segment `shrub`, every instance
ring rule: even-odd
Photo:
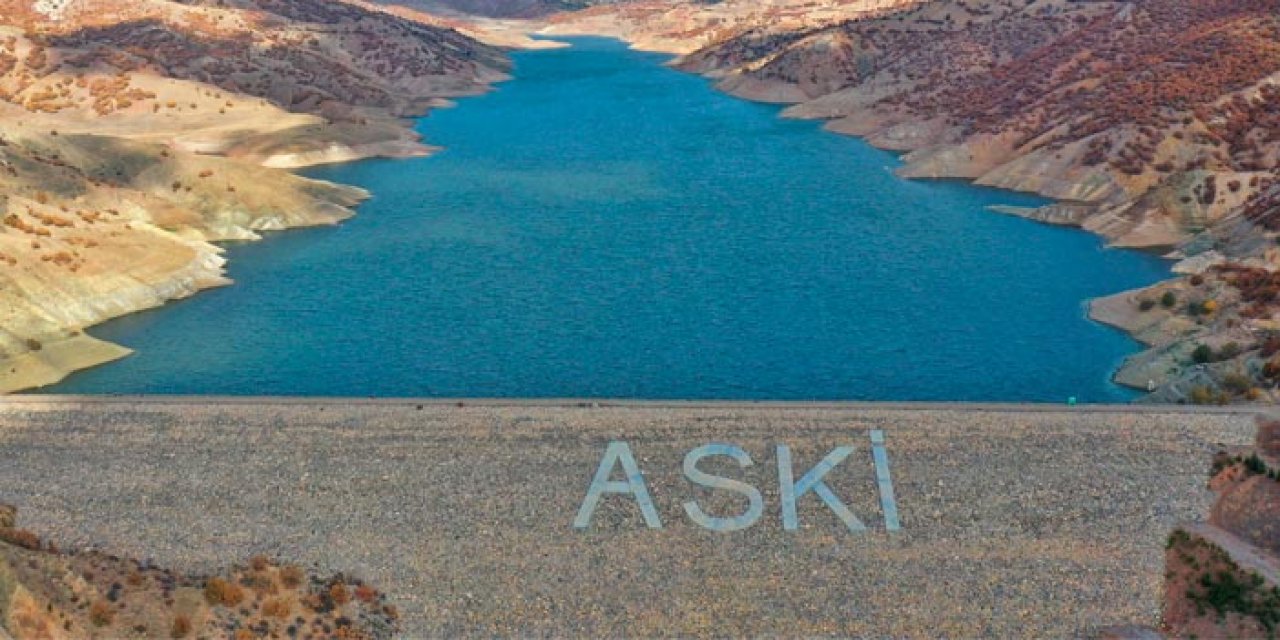
[[[228,607],[233,607],[241,602],[244,598],[244,592],[238,585],[221,578],[216,577],[208,580],[205,587],[204,594],[206,601],[211,605],[220,605]]]
[[[1244,467],[1250,474],[1257,475],[1262,475],[1266,474],[1268,470],[1266,465],[1259,457],[1256,453],[1252,453],[1249,457],[1244,460]]]
[[[91,606],[89,614],[90,620],[95,626],[102,627],[110,625],[114,619],[115,611],[107,601],[99,600]]]
[[[1160,302],[1163,307],[1167,309],[1173,307],[1177,302],[1177,297],[1175,293],[1171,291],[1166,291],[1161,297]]]
[[[1156,303],[1152,300],[1148,299],[1144,299],[1139,302],[1139,310],[1145,312],[1150,310],[1154,307]]]
[[[1247,376],[1241,373],[1229,373],[1224,378],[1222,383],[1224,388],[1233,393],[1242,394],[1248,391],[1252,386],[1252,380]]]
[[[288,588],[295,589],[302,585],[305,579],[305,574],[302,569],[296,566],[291,565],[280,568],[280,578],[283,585]]]
[[[1201,385],[1192,388],[1189,397],[1191,402],[1198,405],[1211,404],[1214,400],[1214,395],[1212,389],[1206,386]]]
[[[1268,358],[1280,351],[1280,335],[1269,335],[1262,344],[1260,354],[1263,358]]]
[[[1221,361],[1233,359],[1242,353],[1242,347],[1236,342],[1232,341],[1225,344],[1219,351],[1217,356],[1217,360]]]
[[[1190,277],[1189,281],[1192,286],[1199,286],[1203,284],[1204,280],[1203,276],[1199,274],[1195,274]]]
[[[1192,359],[1195,363],[1202,364],[1210,362],[1213,356],[1212,350],[1208,345],[1200,344],[1193,350],[1191,355]]]
[[[376,599],[378,594],[376,589],[368,585],[362,584],[355,589],[355,597],[362,602],[367,603],[371,603]]]
[[[180,614],[175,617],[171,626],[170,636],[176,640],[186,637],[192,631],[192,624],[188,615]]]
[[[283,598],[273,598],[265,602],[262,607],[262,612],[265,616],[283,619],[288,617],[292,608],[287,600]]]
[[[0,528],[0,541],[31,550],[38,550],[42,547],[39,537],[34,533],[23,529],[7,528]]]
[[[336,582],[329,588],[329,596],[336,605],[340,606],[345,604],[350,601],[350,594],[344,583],[340,582]]]

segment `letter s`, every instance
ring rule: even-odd
[[[750,467],[753,463],[748,453],[735,445],[719,444],[709,444],[690,450],[684,459],[683,468],[685,476],[692,482],[706,487],[727,490],[747,496],[750,506],[741,516],[721,518],[708,516],[693,499],[682,504],[690,519],[697,524],[709,530],[726,532],[741,530],[753,525],[763,514],[763,496],[757,488],[744,482],[712,475],[699,470],[696,465],[704,457],[720,455],[731,457],[743,468]]]

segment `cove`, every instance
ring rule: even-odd
[[[612,39],[575,38],[568,49],[515,53],[515,78],[493,92],[432,113],[416,125],[428,141],[446,148],[430,158],[367,161],[308,170],[309,176],[365,187],[375,196],[339,227],[279,232],[262,242],[228,245],[229,273],[237,284],[92,328],[88,333],[138,350],[131,358],[74,375],[47,392],[284,395],[1030,401],[1125,401],[1133,394],[1110,382],[1110,374],[1136,343],[1084,317],[1087,299],[1156,282],[1169,274],[1166,262],[1139,252],[1108,250],[1094,235],[989,212],[989,205],[1035,206],[1044,200],[952,181],[908,181],[894,176],[897,159],[856,139],[823,132],[818,123],[780,119],[777,108],[720,95],[705,80],[663,67],[666,56],[632,51]]]

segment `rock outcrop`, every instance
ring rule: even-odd
[[[309,574],[297,566],[283,565],[257,555],[244,566],[233,567],[220,575],[184,575],[142,562],[93,551],[66,554],[31,532],[13,527],[14,509],[0,504],[0,638],[19,640],[71,640],[81,638],[200,638],[323,637],[368,640],[397,637],[399,613],[376,588],[343,574],[325,578]]]

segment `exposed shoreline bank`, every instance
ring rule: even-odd
[[[1034,208],[1003,206],[989,207],[989,212],[1019,217],[1046,225],[1066,227],[1089,232],[1104,239],[1107,248],[1151,253],[1169,262],[1170,276],[1178,263],[1176,244],[1127,246],[1114,243],[1115,239],[1103,231],[1086,227],[1080,209],[1085,203],[1060,197],[1059,189],[1047,190],[1040,187],[1050,176],[1026,176],[1027,182],[984,180],[978,167],[962,164],[949,171],[934,174],[913,163],[911,155],[922,147],[917,144],[904,145],[869,128],[852,127],[846,122],[814,115],[797,115],[788,109],[807,100],[793,97],[790,87],[780,82],[775,88],[756,83],[745,85],[732,85],[721,75],[684,67],[689,52],[664,45],[661,40],[628,40],[626,36],[615,33],[585,33],[572,30],[556,29],[546,33],[563,36],[584,35],[616,38],[625,42],[634,50],[673,56],[665,65],[681,72],[699,75],[709,80],[716,89],[736,98],[758,103],[784,106],[778,117],[805,120],[823,120],[822,130],[835,134],[856,138],[877,149],[896,153],[903,164],[894,170],[894,174],[905,179],[958,180],[971,185],[1039,196],[1051,200],[1052,204]],[[1149,332],[1144,334],[1145,324],[1128,312],[1137,308],[1136,296],[1145,289],[1119,292],[1082,301],[1087,307],[1086,317],[1099,324],[1119,331],[1144,348],[1129,355],[1109,375],[1116,385],[1143,392],[1150,392],[1147,376],[1152,363],[1140,361],[1146,349],[1160,343]],[[1077,183],[1076,188],[1085,189],[1088,185]],[[921,122],[918,126],[927,128],[930,124]]]
[[[697,51],[698,47],[683,46],[659,35],[634,34],[608,25],[608,21],[588,19],[578,23],[548,25],[536,32],[548,36],[584,36],[617,38],[634,50],[673,56],[665,66],[707,78],[716,89],[739,99],[784,107],[779,117],[804,120],[821,120],[823,129],[829,132],[856,138],[877,149],[897,153],[903,165],[894,170],[896,175],[909,179],[961,180],[967,183],[1017,193],[1031,194],[1051,200],[1052,204],[1037,208],[995,207],[992,211],[1050,225],[1080,229],[1101,237],[1108,247],[1153,253],[1170,262],[1170,269],[1174,268],[1181,256],[1177,254],[1177,242],[1149,244],[1119,241],[1105,230],[1086,226],[1090,203],[1066,197],[1064,193],[1082,193],[1095,187],[1087,181],[1066,181],[1049,188],[1044,186],[1057,178],[1047,174],[1029,173],[1016,180],[983,177],[991,168],[975,161],[937,167],[932,156],[920,157],[915,154],[932,146],[930,138],[937,137],[936,123],[916,122],[914,132],[908,124],[896,123],[889,127],[873,120],[858,123],[848,116],[826,115],[816,112],[798,112],[794,109],[814,100],[786,82],[764,82],[690,66],[689,56]],[[1126,291],[1085,301],[1090,307],[1088,317],[1095,322],[1119,330],[1141,344],[1152,345],[1127,323],[1115,320],[1111,314],[1095,313],[1093,302],[1136,292]],[[1128,382],[1122,366],[1113,373],[1112,379],[1119,385],[1145,391],[1147,385]]]
[[[33,390],[55,384],[78,371],[110,363],[135,353],[132,349],[88,335],[85,330],[125,315],[155,309],[174,301],[185,299],[205,290],[235,284],[225,275],[224,242],[263,241],[268,233],[318,226],[331,226],[353,216],[360,202],[373,196],[363,189],[299,176],[296,171],[312,167],[378,158],[410,158],[430,156],[441,148],[422,143],[407,123],[403,137],[396,140],[357,145],[349,145],[333,142],[323,135],[316,136],[315,143],[328,143],[324,150],[295,153],[280,153],[264,157],[252,164],[267,169],[285,171],[293,179],[327,187],[347,195],[343,201],[326,203],[322,215],[304,215],[301,219],[250,227],[250,234],[192,241],[192,245],[199,248],[202,257],[142,286],[134,295],[115,293],[109,309],[93,309],[63,339],[40,340],[39,347],[0,362],[0,395]],[[428,114],[426,109],[420,115],[407,117],[409,123]],[[437,109],[445,104],[432,104]]]
[[[742,99],[742,96],[734,96],[732,97],[737,97],[737,99]],[[330,179],[334,179],[334,177],[330,177]],[[1102,380],[1101,378],[1097,380]],[[341,178],[336,178],[339,179]]]

